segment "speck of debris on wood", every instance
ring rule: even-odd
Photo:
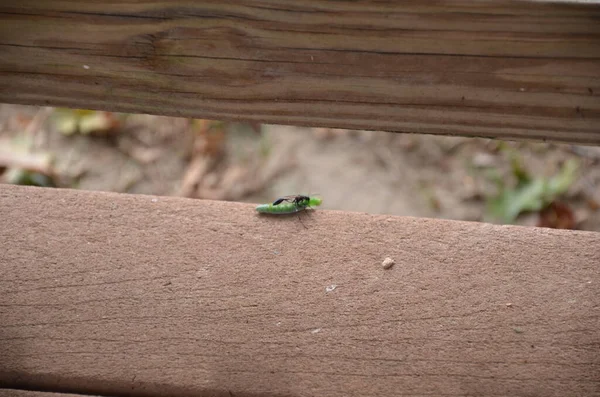
[[[388,257],[387,258],[386,257],[382,263],[382,265],[384,269],[388,269],[392,267],[395,263],[396,262],[392,259]]]

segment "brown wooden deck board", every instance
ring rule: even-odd
[[[84,397],[84,395],[76,394],[70,394],[47,392],[32,391],[26,390],[4,389],[0,388],[0,397]],[[95,397],[89,395],[85,397]]]
[[[600,395],[600,234],[332,211],[316,211],[304,217],[305,230],[296,217],[272,218],[258,216],[249,204],[4,186],[0,190],[0,386],[103,395],[238,396],[378,396],[400,395],[493,396],[533,396]],[[384,271],[380,263],[388,256],[397,261],[393,268]]]

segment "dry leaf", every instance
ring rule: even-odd
[[[537,226],[558,229],[575,229],[575,217],[573,212],[567,204],[555,201],[548,206],[539,213],[539,220]]]

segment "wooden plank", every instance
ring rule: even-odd
[[[70,394],[47,392],[32,391],[26,390],[4,389],[0,388],[0,397],[83,397],[83,395],[77,394]],[[86,397],[94,397],[89,395]]]
[[[600,395],[600,265],[600,234],[593,233],[327,211],[304,215],[305,230],[296,217],[261,217],[248,204],[5,186],[0,188],[0,353],[0,387],[110,395],[229,396],[333,396],[448,395],[531,396]],[[383,270],[381,263],[388,256],[397,262],[390,270]]]
[[[282,4],[280,0],[187,1],[108,1],[22,0],[0,4],[0,102],[35,104],[219,119],[240,119],[284,124],[507,138],[541,139],[600,144],[600,5],[528,1],[479,1],[449,0],[425,3],[414,1],[318,1],[298,0]]]

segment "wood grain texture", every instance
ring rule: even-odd
[[[70,394],[47,392],[43,392],[23,390],[7,389],[0,389],[0,397],[84,397],[83,395],[75,394]],[[87,395],[86,397],[95,397]]]
[[[121,396],[434,396],[600,396],[600,234],[318,210],[304,217],[305,229],[295,217],[263,217],[246,204],[6,186],[0,186],[0,387]],[[397,262],[389,271],[380,266],[386,256]]]
[[[527,1],[366,1],[300,0],[168,1],[22,0],[0,4],[0,101],[9,102],[218,119],[243,119],[270,123],[440,134],[568,141],[578,143],[600,144],[600,5]]]

